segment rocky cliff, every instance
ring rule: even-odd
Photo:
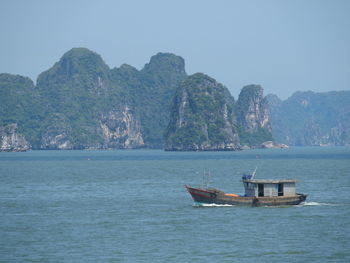
[[[184,60],[180,57],[169,53],[158,53],[140,70],[128,65],[124,64],[119,68],[110,69],[103,60],[100,55],[85,48],[73,48],[64,54],[59,61],[46,71],[39,75],[36,87],[29,78],[8,74],[0,74],[0,127],[15,122],[21,133],[34,149],[94,149],[117,148],[137,148],[141,147],[158,148],[163,148],[163,133],[169,121],[169,106],[175,93],[176,85],[186,77]]]
[[[235,124],[235,119],[233,110],[234,106],[234,100],[227,89],[222,85],[210,77],[200,73],[198,73],[190,76],[179,85],[176,91],[171,110],[171,115],[169,124],[165,133],[166,143],[165,150],[235,150],[240,148],[238,133]]]
[[[151,148],[161,148],[164,146],[163,135],[169,121],[169,107],[174,96],[176,87],[180,81],[184,80],[187,76],[185,69],[185,63],[183,58],[169,53],[159,53],[151,57],[150,61],[145,65],[143,69],[139,71],[132,67],[124,64],[119,68],[115,68],[111,70],[113,82],[122,88],[127,94],[126,96],[129,104],[140,117],[141,132],[144,139],[145,146]]]
[[[165,145],[168,150],[228,150],[253,147],[278,147],[273,142],[271,130],[277,142],[293,145],[350,145],[350,91],[321,93],[299,92],[284,101],[275,96],[267,96],[271,107],[269,112],[267,100],[263,95],[263,89],[257,85],[250,85],[243,88],[236,103],[226,88],[211,78],[203,74],[195,74],[188,77],[185,71],[185,62],[181,57],[168,53],[158,53],[140,70],[126,64],[116,68],[110,69],[98,54],[85,48],[73,48],[48,70],[39,75],[36,86],[30,78],[8,74],[0,74],[0,126],[5,137],[0,141],[5,145],[0,150],[19,149],[95,149],[118,148],[161,148]],[[13,124],[17,127],[6,133]]]
[[[5,126],[0,126],[0,151],[25,151],[30,149],[30,146],[23,135],[19,133],[18,132],[16,123],[12,123],[14,124],[9,124]]]
[[[120,110],[113,110],[109,111],[106,115],[103,115],[100,121],[100,127],[101,127],[104,139],[104,148],[117,148],[128,149],[144,147],[144,143],[140,125],[139,120],[134,117],[134,115],[126,105]]]
[[[46,113],[41,129],[42,139],[38,148],[45,149],[92,149],[104,147],[104,138],[102,130],[100,126],[100,120],[104,118],[104,113],[112,110],[115,106],[122,104],[123,96],[121,90],[113,84],[110,78],[110,69],[98,54],[87,49],[83,48],[74,48],[63,55],[62,57],[53,67],[39,75],[37,82],[37,88],[40,93],[47,108],[48,115]]]
[[[302,146],[343,146],[350,145],[350,91],[329,92],[321,93],[316,93],[309,91],[307,92],[296,92],[291,97],[284,101],[280,100],[276,95],[271,95],[267,96],[270,104],[271,119],[273,130],[273,134],[277,141],[291,145]]]
[[[42,125],[41,138],[40,144],[35,147],[38,149],[57,150],[69,150],[74,149],[72,133],[72,128],[69,121],[65,115],[61,113],[55,113],[49,114]]]
[[[268,103],[267,99],[263,97],[263,88],[258,85],[250,85],[242,88],[237,101],[236,105],[235,110],[237,117],[237,123],[239,127],[239,133],[240,139],[242,144],[250,146],[258,146],[262,143],[266,141],[273,141],[271,132],[272,130],[269,118],[269,112]]]

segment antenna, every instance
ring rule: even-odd
[[[202,175],[202,187],[204,190],[205,186],[205,174],[206,172],[204,168],[204,171]]]
[[[205,168],[202,176],[202,188],[208,188],[210,183],[211,177],[211,173],[209,168],[208,172]]]
[[[208,171],[206,184],[206,188],[208,188],[210,183],[211,178],[211,174],[210,169]]]
[[[256,172],[258,167],[256,165],[254,172],[252,174],[252,178],[250,179],[254,179]]]

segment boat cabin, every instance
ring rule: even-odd
[[[243,178],[243,182],[245,190],[245,196],[254,197],[262,197],[285,196],[296,196],[296,188],[295,186],[296,180],[291,180],[287,179],[283,180],[269,180],[247,179]]]

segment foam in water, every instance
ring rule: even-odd
[[[200,203],[196,202],[192,205],[195,207],[231,207],[235,205],[223,204],[217,204],[213,203],[209,204],[205,203]],[[298,205],[299,206],[332,206],[336,204],[333,204],[327,203],[311,202],[304,202]],[[277,207],[279,207],[278,205]]]
[[[301,204],[301,205],[306,206],[318,206],[323,204],[316,202],[304,202],[302,203]]]
[[[335,204],[326,203],[312,202],[311,202],[304,202],[299,205],[301,206],[331,206]]]
[[[201,203],[196,203],[196,202],[192,205],[195,207],[231,207],[235,205],[223,204],[219,204],[211,203],[213,204]]]

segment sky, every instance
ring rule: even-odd
[[[85,47],[98,53],[111,68],[127,63],[139,69],[149,62],[150,57],[160,52],[171,52],[184,58],[188,75],[198,72],[207,74],[226,86],[236,99],[243,85],[260,84],[264,89],[265,94],[274,93],[284,100],[296,91],[311,91],[320,92],[350,89],[350,1],[344,0],[240,0],[175,0],[120,1],[44,0],[23,1],[15,0],[0,0],[0,72],[29,76],[34,82],[40,73],[48,69],[73,47]]]

